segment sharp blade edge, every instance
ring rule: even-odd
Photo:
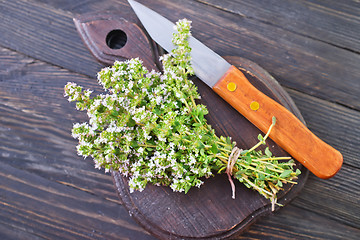
[[[191,55],[192,59],[191,63],[196,75],[209,86],[213,87],[216,83],[227,71],[231,65],[225,60],[194,37],[190,37],[189,42],[191,49],[192,47]],[[175,34],[174,24],[170,21],[156,12],[133,0],[128,0],[131,6],[138,17],[150,36],[155,41],[167,51],[170,52],[176,47],[172,43],[173,32]]]

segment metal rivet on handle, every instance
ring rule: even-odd
[[[227,85],[227,89],[232,92],[236,90],[237,86],[234,82],[229,82]]]
[[[260,107],[259,103],[256,101],[254,101],[250,103],[250,109],[255,111],[259,109]]]

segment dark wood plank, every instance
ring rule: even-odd
[[[1,39],[0,44],[4,46],[49,63],[60,66],[73,71],[82,73],[93,77],[102,65],[95,61],[92,55],[84,45],[74,25],[71,13],[44,6],[37,3],[25,1],[2,1],[0,4],[1,13],[0,18],[1,25],[0,29],[1,35]]]
[[[353,52],[264,23],[255,19],[245,18],[193,1],[149,1],[144,4],[150,6],[165,16],[174,21],[180,18],[187,17],[194,21],[193,34],[221,55],[236,55],[244,57],[256,62],[270,72],[282,84],[289,87],[333,102],[337,102],[355,109],[360,109],[359,92],[359,71],[360,56]],[[29,1],[16,0],[2,5],[0,31],[4,33],[0,41],[1,45],[18,50],[36,58],[64,67],[71,70],[92,76],[99,70],[100,65],[95,62],[90,54],[82,44],[76,32],[71,19],[72,14]],[[113,4],[112,11],[120,8],[124,11],[129,12],[130,8],[122,2]],[[12,31],[20,26],[24,26],[22,31]],[[92,10],[101,11],[100,7]],[[106,9],[110,4],[104,4]],[[37,29],[36,34],[33,29]]]
[[[43,63],[5,49],[0,49],[0,96],[0,127],[1,131],[0,138],[0,153],[2,160],[15,167],[28,170],[49,179],[73,185],[106,198],[117,199],[110,175],[104,175],[102,171],[95,170],[91,159],[84,160],[76,155],[76,141],[71,138],[70,132],[73,122],[86,120],[86,114],[76,111],[73,104],[69,104],[63,96],[63,87],[69,81],[76,81],[90,88],[99,89],[95,79],[91,79],[85,76],[71,73],[66,70]]]
[[[275,240],[282,239],[300,239],[298,240],[309,239],[344,240],[355,239],[359,239],[360,235],[360,231],[358,227],[350,227],[344,224],[341,228],[337,221],[332,221],[325,217],[305,210],[300,207],[297,207],[290,205],[283,209],[276,214],[266,217],[259,221],[255,225],[251,226],[247,232],[237,238],[238,239],[271,239]]]
[[[274,0],[268,1],[263,1],[241,0],[237,1],[225,0],[221,1],[211,0],[199,0],[199,1],[225,11],[233,13],[245,18],[250,18],[271,25],[323,42],[359,53],[360,51],[360,20],[359,16],[360,8],[360,3],[353,1],[342,1],[302,0],[278,1]]]
[[[75,1],[71,0],[33,0],[41,4],[45,4],[54,8],[59,9],[66,11],[68,11],[72,13],[81,14],[92,12],[100,12],[118,10],[124,8],[128,8],[128,3],[125,1],[107,0],[103,1],[93,0],[79,0]]]
[[[0,207],[1,213],[0,224],[1,228],[7,228],[9,229],[0,234],[11,239],[155,239],[135,223],[121,205],[115,202],[107,200],[98,196],[51,181],[19,169],[14,168],[3,162],[0,166]],[[26,233],[19,233],[19,229],[25,232]],[[17,229],[17,231],[13,231],[10,229]]]
[[[74,9],[81,9],[86,8],[86,5],[91,5],[99,1],[89,0],[79,0],[75,1],[71,0],[36,0],[36,2],[37,2],[51,6],[55,8],[60,9],[67,11],[72,11],[72,13]]]
[[[11,226],[4,224],[0,224],[0,238],[5,240],[10,239],[23,239],[34,240],[38,240],[45,239],[38,236],[37,236],[29,231],[27,230],[30,230],[22,227],[12,226]]]
[[[308,182],[299,196],[294,200],[293,204],[304,209],[326,216],[328,219],[332,219],[356,228],[360,228],[360,195],[359,191],[360,187],[360,182],[358,179],[359,169],[346,166],[344,166],[335,177],[329,180],[321,180],[312,175],[310,175]]]

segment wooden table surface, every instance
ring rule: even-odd
[[[77,112],[73,106],[63,96],[63,87],[69,80],[91,88],[97,88],[96,73],[104,66],[97,62],[82,42],[71,18],[84,13],[131,9],[125,0],[7,0],[0,0],[0,239],[156,239],[135,223],[118,200],[111,176],[95,169],[92,160],[78,157],[75,150],[76,142],[70,134],[73,122],[86,120],[86,116]],[[292,0],[286,1],[236,0],[177,0],[173,1],[157,0],[140,1],[173,21],[186,17],[193,21],[193,35],[221,55],[237,55],[256,62],[274,76],[295,101],[310,129],[322,139],[342,152],[344,159],[343,167],[336,176],[328,180],[322,180],[311,174],[303,189],[295,200],[277,212],[261,219],[237,239],[360,239],[360,147],[360,2],[348,0]]]

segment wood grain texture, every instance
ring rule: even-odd
[[[79,16],[78,18],[74,18],[74,22],[77,29],[85,44],[97,60],[108,65],[112,65],[117,60],[141,57],[144,66],[148,69],[153,69],[158,70],[159,54],[155,54],[154,43],[147,37],[146,33],[141,30],[139,26],[132,22],[129,22],[125,14],[93,13],[87,13],[89,14]],[[119,34],[120,30],[124,35]]]
[[[67,81],[75,81],[87,87],[97,89],[95,80],[46,64],[2,48],[0,62],[2,63],[0,73],[2,113],[0,119],[1,135],[1,161],[47,179],[52,182],[58,182],[70,188],[74,188],[112,201],[116,199],[110,176],[94,170],[91,159],[83,160],[75,155],[75,141],[71,139],[70,134],[71,122],[85,120],[84,116],[75,111],[73,105],[68,103],[62,96],[63,86]],[[299,212],[304,211],[311,216],[327,216],[320,221],[326,222],[329,217],[338,223],[333,231],[341,231],[346,224],[354,227],[353,234],[357,233],[356,229],[360,225],[359,214],[358,193],[359,183],[355,175],[358,169],[349,166],[357,163],[358,148],[354,151],[344,151],[345,165],[339,173],[339,177],[324,181],[311,177],[301,194],[292,204]],[[310,127],[331,144],[336,143],[344,149],[357,142],[358,135],[353,131],[349,138],[345,137],[346,131],[350,133],[351,125],[358,121],[358,112],[345,107],[332,104],[288,89],[289,93],[298,105],[306,118]],[[304,233],[302,227],[297,227],[299,219],[297,215],[292,218],[288,216],[284,219],[276,218],[278,228],[285,229],[289,227],[293,229],[291,236],[300,236]],[[274,235],[272,227],[266,227],[256,224],[250,227],[249,235],[268,236]],[[338,129],[343,135],[336,139],[330,134],[339,134],[328,129]],[[285,231],[276,236],[288,236],[289,232]],[[310,218],[306,218],[301,221],[302,226],[308,222]],[[314,228],[309,234],[315,234],[318,229]],[[353,184],[344,186],[343,182]],[[345,117],[338,120],[338,115]],[[53,152],[62,153],[54,156]],[[327,224],[318,227],[326,228]],[[60,143],[59,148],[53,148]],[[312,114],[315,110],[319,114]],[[289,218],[293,219],[289,225]],[[51,83],[48,88],[44,86]],[[274,221],[268,220],[268,224]]]
[[[360,169],[349,167],[343,167],[335,177],[329,180],[321,180],[310,174],[309,180],[306,186],[303,190],[301,196],[294,200],[294,205],[298,206],[304,209],[320,214],[329,218],[359,229],[360,223],[360,203],[359,192],[360,182],[357,178]]]
[[[10,228],[17,229],[17,231],[5,231],[0,234],[8,239],[116,239],[120,234],[122,239],[155,239],[134,223],[123,208],[115,202],[111,202],[98,196],[51,181],[19,169],[14,168],[2,162],[0,169],[0,207],[1,211],[0,226]]]
[[[1,160],[18,168],[23,169],[32,174],[39,175],[51,182],[59,183],[63,186],[113,201],[112,195],[115,191],[110,187],[111,181],[108,176],[101,177],[98,171],[94,170],[92,162],[82,160],[76,156],[74,147],[75,143],[69,136],[71,121],[78,121],[84,118],[73,109],[73,105],[68,103],[62,96],[62,86],[70,79],[88,87],[95,88],[94,80],[40,62],[2,48],[0,60],[3,64],[1,70],[1,103],[7,103],[2,105],[2,112],[1,123],[2,129]],[[13,227],[20,228],[19,223],[11,223]],[[54,152],[63,152],[57,156],[50,154]],[[34,136],[32,132],[36,132],[37,141],[34,141]],[[35,230],[32,224],[27,229]],[[108,182],[108,187],[100,182]],[[60,144],[59,150],[53,147]],[[38,223],[39,228],[46,227]]]
[[[321,180],[311,175],[299,197],[282,210],[254,224],[240,239],[359,239],[360,220],[359,185],[358,174],[360,167],[359,130],[360,121],[359,110],[359,57],[353,45],[358,46],[355,37],[356,26],[348,28],[356,19],[357,3],[353,1],[288,1],[279,7],[291,6],[291,10],[301,19],[301,14],[308,14],[308,19],[319,19],[319,23],[328,22],[335,26],[337,19],[343,22],[335,28],[322,28],[313,21],[282,21],[283,15],[275,13],[277,20],[261,19],[262,14],[266,19],[276,6],[259,7],[262,1],[252,1],[255,7],[246,17],[207,4],[190,1],[141,1],[174,21],[188,15],[194,22],[194,35],[222,55],[240,55],[253,60],[263,66],[283,84],[300,109],[310,129],[321,138],[341,151],[344,156],[344,164],[337,176],[329,180]],[[19,178],[32,182],[28,174],[40,180],[38,186],[56,185],[61,187],[60,192],[75,191],[89,193],[84,195],[108,199],[101,204],[113,203],[116,199],[110,176],[94,170],[92,160],[77,158],[74,147],[75,141],[71,139],[69,132],[72,122],[84,120],[84,115],[79,114],[62,97],[62,82],[56,85],[57,81],[75,81],[90,87],[95,87],[94,75],[103,66],[96,61],[82,43],[71,20],[75,14],[106,10],[131,10],[125,1],[106,0],[102,1],[90,0],[49,0],[0,1],[0,45],[28,55],[32,58],[1,48],[0,69],[0,160],[3,173],[14,174],[4,169],[4,163],[19,171]],[[46,221],[33,223],[32,218],[6,206],[0,215],[0,239],[43,239],[52,236]],[[21,202],[21,208],[34,212],[39,210],[33,206],[43,206],[30,200],[25,202],[19,199],[25,189],[18,187],[20,194],[0,194],[0,201]],[[91,221],[98,221],[93,218],[85,218],[94,229],[71,229],[91,237],[92,231],[101,232],[101,224],[95,226]],[[120,232],[115,237],[106,235],[108,239],[132,238],[128,231]],[[112,221],[132,219],[125,213],[115,217]],[[315,9],[295,9],[315,4]],[[250,7],[243,1],[235,1],[244,6],[239,10]],[[342,46],[335,38],[340,40],[343,33],[345,39]],[[49,206],[45,209],[51,212],[59,209]],[[137,235],[139,239],[146,239],[147,235]],[[111,211],[116,212],[120,206],[116,205]],[[42,232],[43,236],[35,235],[37,231]],[[59,197],[59,204],[72,206],[61,202]],[[0,183],[0,189],[7,185]],[[51,195],[55,201],[58,195]],[[41,59],[49,64],[33,59]],[[320,35],[312,35],[311,31]]]
[[[360,20],[359,16],[360,6],[358,2],[354,1],[338,1],[334,0],[326,1],[319,0],[303,1],[293,0],[282,2],[273,0],[269,1],[262,1],[240,0],[236,1],[226,0],[221,1],[211,0],[197,0],[199,1],[222,10],[233,13],[245,18],[249,18],[266,23],[309,38],[323,42],[345,49],[359,53],[360,51]]]
[[[359,54],[271,25],[255,19],[245,18],[235,14],[219,10],[211,6],[192,1],[153,1],[147,1],[144,5],[150,6],[166,17],[174,21],[186,17],[193,21],[193,34],[200,40],[221,55],[234,55],[241,56],[256,62],[267,70],[283,85],[330,101],[339,103],[356,109],[360,108],[359,89],[359,67],[360,59]],[[33,1],[15,0],[7,3],[3,2],[0,29],[4,33],[0,41],[2,45],[25,53],[36,58],[46,61],[89,76],[94,76],[100,65],[91,61],[91,55],[81,43],[71,20],[73,13],[47,7]],[[119,9],[123,11],[131,11],[125,1],[108,1],[83,5],[87,8],[93,7],[98,11]],[[22,24],[24,26],[21,32],[12,30]],[[44,51],[35,50],[44,48]],[[55,38],[54,33],[59,33]],[[40,22],[39,19],[47,19]],[[48,21],[52,24],[44,24]],[[37,29],[35,35],[33,29]]]
[[[354,227],[344,226],[342,228],[338,228],[338,221],[332,221],[322,215],[307,211],[300,207],[296,207],[292,204],[273,215],[266,217],[250,227],[250,229],[243,235],[238,237],[237,239],[272,239],[276,240],[281,239],[296,239],[300,240],[307,239],[317,239],[336,240],[341,239],[345,240],[352,239],[359,239],[360,233],[358,226]],[[284,222],[286,225],[282,226]]]
[[[51,8],[29,1],[20,1],[16,2],[10,1],[0,1],[0,6],[1,12],[0,19],[1,45],[21,52],[34,58],[77,72],[85,74],[89,76],[94,77],[96,73],[103,65],[94,60],[92,55],[83,43],[76,29],[72,19],[73,15],[71,13]]]
[[[10,165],[36,173],[49,179],[75,185],[79,188],[86,189],[90,192],[101,195],[105,198],[117,199],[111,180],[110,176],[98,171],[93,168],[91,159],[84,160],[76,156],[75,141],[69,134],[73,122],[86,120],[86,115],[76,112],[73,104],[69,104],[63,96],[63,87],[69,81],[79,82],[89,88],[100,89],[95,80],[78,74],[73,74],[66,70],[51,66],[5,49],[1,49],[0,54],[1,63],[0,70],[0,119],[1,123],[0,146],[2,159]]]

